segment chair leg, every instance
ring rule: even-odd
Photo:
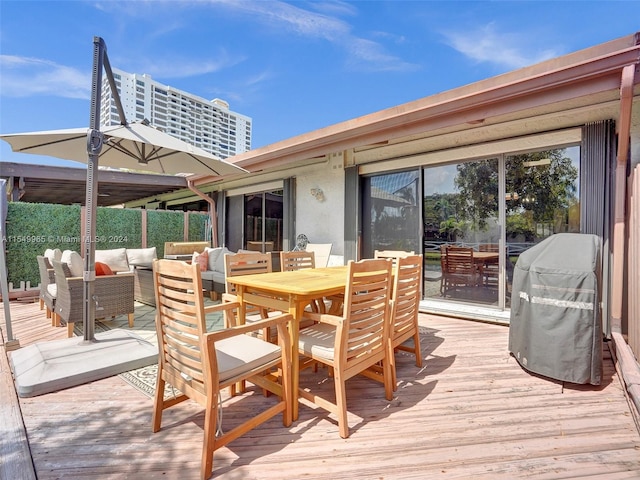
[[[419,332],[417,326],[416,329],[414,336],[414,351],[416,359],[416,366],[420,368],[423,366],[423,360],[421,350],[420,337]]]
[[[74,331],[74,323],[72,322],[67,322],[67,334],[69,338],[73,337]]]
[[[152,415],[152,431],[155,433],[159,431],[161,426],[162,415],[164,398],[165,381],[162,377],[162,368],[159,363],[156,381],[156,388],[154,396],[154,407]]]
[[[383,371],[383,376],[385,392],[385,398],[390,402],[393,398],[393,393],[395,389],[394,374],[396,372],[392,372],[391,362],[384,360],[382,365]]]
[[[388,363],[390,368],[392,389],[393,391],[397,391],[397,378],[395,354],[395,349],[392,344],[389,344],[387,354],[388,360],[383,361],[382,369],[384,377],[385,371],[385,363]],[[386,389],[386,379],[382,378],[384,383]]]
[[[349,434],[349,430],[347,418],[346,391],[346,382],[340,377],[334,377],[336,398],[336,403],[339,428],[340,436],[343,438],[348,438]]]
[[[40,310],[43,310],[44,308],[44,301],[41,297],[39,300],[39,306]],[[49,318],[48,316],[47,318]]]
[[[134,324],[134,313],[129,313],[128,316],[128,320],[129,328],[133,328]]]
[[[204,435],[202,451],[201,466],[201,479],[204,480],[210,478],[213,471],[213,454],[215,450],[218,410],[219,406],[217,396],[207,395],[204,425]]]

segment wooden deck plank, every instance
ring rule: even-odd
[[[287,429],[277,417],[234,442],[214,455],[214,479],[281,479],[285,470],[288,478],[323,479],[415,479],[434,478],[457,479],[617,479],[640,478],[640,437],[635,420],[606,347],[602,386],[569,385],[527,373],[507,352],[508,329],[502,326],[421,314],[420,321],[430,333],[423,336],[424,368],[418,369],[411,354],[398,355],[399,388],[391,402],[385,400],[382,385],[361,377],[348,381],[350,438],[339,438],[336,417],[305,402],[300,407],[300,419]],[[202,438],[203,412],[194,402],[188,402],[164,412],[162,431],[151,434],[151,400],[116,376],[40,397],[19,399],[38,479],[47,479],[198,478]],[[65,328],[53,329],[36,306],[12,305],[13,329],[20,343],[65,336]],[[222,424],[226,429],[233,425],[234,419],[269,401],[258,392],[228,400]],[[313,373],[305,371],[300,383],[316,381]],[[321,386],[331,391],[330,381]]]

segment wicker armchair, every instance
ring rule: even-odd
[[[40,309],[42,310],[46,308],[46,318],[51,318],[52,325],[56,325],[56,317],[54,314],[54,309],[56,294],[55,278],[53,269],[46,257],[38,255],[37,258],[40,276],[40,288],[39,299]]]
[[[118,315],[127,314],[129,327],[133,327],[134,319],[134,273],[126,273],[114,275],[96,276],[94,291],[96,306],[96,319],[111,317]],[[54,311],[67,326],[69,338],[73,335],[73,326],[75,322],[83,322],[83,278],[67,276],[66,268],[61,262],[53,260],[57,294]]]

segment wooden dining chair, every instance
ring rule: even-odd
[[[292,421],[291,398],[291,346],[286,326],[292,319],[290,313],[244,325],[207,333],[205,314],[220,311],[231,316],[238,303],[228,302],[205,307],[202,292],[202,282],[198,266],[172,260],[155,260],[153,266],[154,285],[156,300],[156,327],[159,349],[159,363],[152,420],[153,433],[160,430],[163,410],[190,398],[205,408],[204,437],[201,458],[201,479],[209,478],[213,471],[213,455],[215,451],[282,412],[284,426],[288,427]],[[273,405],[260,412],[242,410],[251,416],[223,434],[219,424],[221,403],[220,391],[241,381],[248,381],[275,394]],[[251,330],[275,327],[279,332],[277,345],[246,334]],[[178,390],[181,395],[168,398],[163,397],[166,383]],[[270,373],[275,367],[280,371],[279,381]]]
[[[395,353],[398,350],[414,353],[417,367],[422,367],[422,359],[418,323],[419,304],[422,294],[421,284],[422,286],[423,254],[398,258],[395,269],[391,302],[391,321],[392,327],[389,344],[389,359],[391,366],[394,390],[397,388],[397,381]],[[408,339],[413,339],[413,346],[406,343]]]
[[[226,291],[222,296],[222,302],[236,302],[236,287],[232,280],[236,276],[253,274],[268,273],[272,272],[272,258],[271,253],[250,252],[252,253],[227,253],[224,258],[225,260],[225,271]],[[267,310],[262,308],[247,306],[245,317],[245,322],[252,323],[269,317],[269,315],[277,315],[282,312],[267,312]],[[275,328],[264,329],[260,335],[264,338],[273,343],[277,342],[277,332]]]
[[[307,328],[300,330],[298,350],[300,355],[308,359],[302,364],[303,368],[319,363],[328,366],[332,372],[335,391],[335,402],[319,393],[309,389],[301,389],[299,395],[338,416],[339,431],[342,438],[347,438],[349,434],[346,399],[346,381],[356,375],[366,371],[370,366],[382,362],[386,400],[392,400],[393,392],[391,366],[388,360],[388,341],[390,330],[390,314],[389,303],[392,287],[392,266],[390,260],[380,259],[368,259],[357,262],[352,261],[348,262],[347,284],[345,290],[345,302],[342,316],[309,313],[307,317],[317,322]]]
[[[312,251],[280,251],[280,262],[282,271],[292,271],[310,268],[315,268],[315,253]]]
[[[423,255],[412,255],[398,258],[394,269],[392,293],[390,303],[390,317],[391,327],[388,345],[388,355],[393,381],[393,389],[397,390],[397,380],[395,354],[399,350],[415,354],[416,367],[422,367],[422,357],[420,342],[418,322],[419,304],[421,297],[421,290],[423,263]],[[381,365],[374,365],[367,370],[364,375],[379,381],[383,381]],[[408,339],[412,339],[413,345],[408,343]]]
[[[292,271],[315,268],[315,252],[311,251],[280,251],[280,262],[282,271]],[[327,299],[326,304],[323,298],[312,300],[306,308],[317,313],[325,313],[330,308],[331,302]]]

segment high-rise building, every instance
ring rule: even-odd
[[[127,121],[131,122],[146,119],[154,126],[173,136],[222,158],[226,158],[251,149],[251,118],[231,111],[227,102],[217,98],[210,101],[192,94],[156,82],[148,75],[131,74],[114,68],[113,72],[115,83],[119,93]],[[120,124],[120,120],[108,80],[105,75],[102,83],[100,124],[103,126]]]

